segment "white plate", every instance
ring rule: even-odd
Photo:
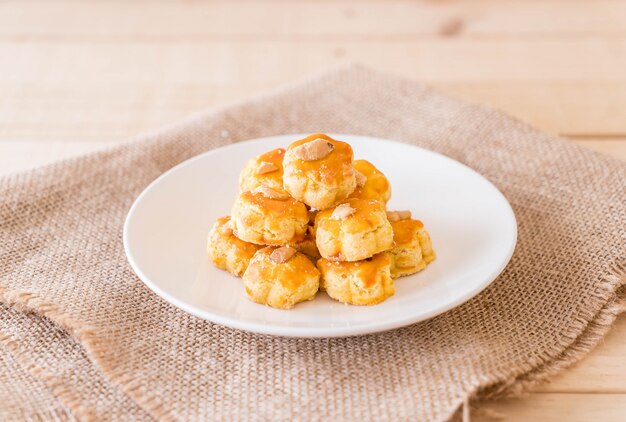
[[[217,217],[228,215],[237,191],[239,172],[249,158],[274,148],[285,147],[303,135],[284,135],[239,143],[207,152],[184,162],[160,176],[144,190],[131,207],[124,226],[124,246],[130,264],[141,280],[163,299],[194,315],[229,327],[261,333],[299,337],[333,337],[366,334],[405,326],[440,314],[466,301],[481,291],[498,276],[510,259],[516,243],[517,229],[515,217],[507,200],[489,181],[469,168],[443,155],[405,144],[362,136],[333,135],[352,144],[356,157],[370,160],[388,177],[393,188],[389,209],[411,209],[414,217],[422,220],[431,236],[437,259],[422,272],[395,280],[396,294],[377,306],[348,306],[332,300],[321,291],[314,300],[296,305],[292,310],[284,311],[253,303],[246,298],[241,281],[211,264],[205,254],[207,233]]]

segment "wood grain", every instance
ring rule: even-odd
[[[186,1],[182,2],[106,0],[91,2],[33,0],[0,2],[0,174],[5,174],[114,145],[143,131],[170,124],[193,113],[259,94],[328,66],[354,61],[430,84],[460,98],[497,107],[544,130],[566,136],[581,145],[626,161],[626,2],[618,0],[475,1],[345,0],[304,0]],[[621,318],[596,351],[527,398],[483,404],[511,421],[611,421],[624,420],[626,409],[626,318]],[[479,411],[472,412],[473,420],[494,420]]]
[[[493,422],[499,420],[503,420],[507,422],[526,422],[530,421],[547,422],[587,422],[591,421],[614,422],[623,422],[626,411],[626,402],[624,395],[620,394],[536,394],[525,398],[519,399],[504,400],[497,402],[486,403],[477,411],[472,412],[472,422]]]
[[[78,39],[82,41],[114,40],[159,43],[182,39],[203,41],[225,37],[250,40],[275,39],[286,36],[298,40],[323,40],[331,41],[351,39],[365,40],[376,39],[394,40],[412,38],[416,36],[517,36],[540,37],[555,35],[626,34],[626,4],[622,1],[609,0],[564,2],[560,1],[508,1],[505,8],[496,0],[422,2],[401,0],[367,2],[357,1],[334,1],[330,2],[308,1],[291,2],[282,0],[233,2],[221,1],[204,2],[192,1],[181,3],[157,1],[143,2],[108,1],[100,2],[74,3],[69,7],[60,7],[57,1],[4,2],[0,4],[0,36],[6,39]],[[63,26],[54,20],[54,15],[62,18]]]
[[[266,91],[287,81],[293,81],[318,69],[350,61],[359,61],[378,69],[421,80],[467,100],[491,104],[551,133],[626,135],[626,121],[620,111],[626,109],[626,38],[609,39],[504,41],[500,40],[422,40],[414,42],[331,43],[311,42],[304,47],[296,42],[208,42],[203,44],[182,42],[158,44],[100,42],[96,43],[60,42],[0,42],[0,138],[101,136],[124,137],[172,122],[192,112]]]

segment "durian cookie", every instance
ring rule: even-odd
[[[284,171],[283,178],[283,186],[294,198],[316,209],[325,209],[333,206],[338,202],[348,197],[356,187],[356,180],[353,165],[353,151],[349,144],[331,138],[323,134],[315,134],[293,143],[286,150],[283,162]]]
[[[294,307],[296,303],[313,299],[318,291],[320,275],[314,264],[304,255],[297,252],[293,247],[266,247],[256,252],[243,276],[246,295],[254,302],[281,309],[289,309]]]
[[[383,301],[395,293],[394,283],[390,273],[391,257],[386,251],[365,260],[354,262],[340,262],[332,261],[322,258],[316,263],[321,275],[320,288],[326,291],[330,297],[341,302],[356,305],[373,305]]]
[[[265,186],[260,186],[254,190],[240,193],[233,206],[231,217],[235,235],[242,240],[255,244],[281,246],[303,240],[306,233],[309,219],[306,206],[302,203],[297,201],[284,192],[277,191]]]
[[[321,211],[316,215],[315,234],[317,247],[322,257],[330,260],[341,261],[357,261],[368,258],[377,253],[390,249],[393,244],[393,230],[387,218],[384,206],[381,202],[374,200],[350,199],[335,208]]]

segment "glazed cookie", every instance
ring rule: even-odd
[[[350,199],[334,208],[319,212],[316,218],[315,231],[316,243],[321,256],[329,260],[338,261],[357,261],[368,258],[377,253],[390,249],[393,243],[393,230],[387,218],[386,212],[382,203],[375,200]]]
[[[261,185],[254,190],[240,193],[234,204],[231,215],[235,235],[245,241],[257,244],[278,246],[297,242],[302,240],[307,232],[308,220],[308,213],[305,205],[295,200],[284,192],[277,191]]]
[[[218,267],[228,271],[236,276],[241,277],[246,269],[252,256],[262,247],[257,245],[243,241],[234,236],[230,221],[230,217],[226,216],[218,219],[208,234],[207,253],[212,262]]]
[[[283,182],[284,188],[295,198],[316,209],[325,209],[333,206],[338,202],[348,197],[355,190],[356,182],[353,166],[353,151],[349,144],[335,140],[323,134],[315,134],[293,143],[286,150],[283,162],[284,169]]]
[[[355,160],[354,162],[355,176],[357,184],[357,188],[355,190],[350,196],[350,198],[369,199],[375,199],[385,204],[391,198],[391,186],[388,180],[383,173],[378,170],[373,164],[366,160]]]
[[[286,309],[293,308],[296,303],[313,299],[318,291],[320,275],[314,264],[305,256],[290,247],[266,247],[256,252],[243,276],[246,295],[254,302],[268,305],[275,308]]]
[[[423,224],[420,220],[411,219],[411,215],[409,211],[394,211],[388,213],[388,217],[391,222],[394,234],[394,247],[389,251],[392,259],[391,272],[392,279],[412,274],[422,270],[431,262],[435,259],[435,254],[432,248],[429,234],[424,228]]]
[[[282,148],[278,148],[253,158],[246,164],[240,175],[239,184],[241,192],[251,191],[263,185],[278,191],[283,191],[283,158],[286,151]]]
[[[330,297],[341,302],[356,305],[373,305],[381,302],[394,294],[395,290],[393,281],[390,273],[391,257],[386,251],[365,260],[354,262],[335,262],[322,258],[316,263],[321,275],[320,288],[326,291]]]

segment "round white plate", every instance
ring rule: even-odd
[[[209,229],[218,217],[228,215],[238,189],[239,172],[249,158],[274,148],[287,146],[303,135],[284,135],[243,142],[209,151],[182,163],[160,176],[143,191],[131,207],[124,226],[124,246],[130,264],[141,280],[163,299],[192,314],[216,323],[239,329],[268,334],[299,337],[333,337],[366,334],[405,326],[440,314],[470,299],[492,282],[508,263],[515,247],[517,232],[516,220],[508,201],[489,181],[469,168],[445,156],[410,145],[370,137],[347,135],[331,135],[352,145],[356,158],[364,158],[374,163],[388,178],[392,186],[392,196],[388,209],[411,209],[414,217],[422,220],[431,236],[437,259],[422,272],[395,280],[396,291],[394,296],[375,306],[348,306],[332,300],[321,291],[313,301],[297,304],[293,310],[279,310],[253,303],[246,298],[241,280],[213,266],[206,256],[206,240]]]

